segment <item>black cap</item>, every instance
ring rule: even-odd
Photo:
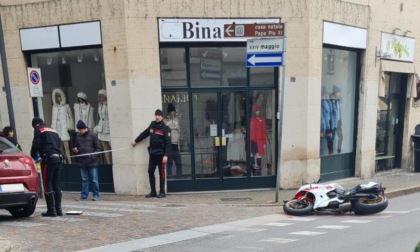
[[[169,103],[167,107],[167,112],[169,113],[175,111],[176,111],[175,106],[171,103]]]
[[[162,110],[158,109],[155,111],[155,116],[158,115],[163,117],[163,113]]]
[[[81,120],[80,119],[77,123],[77,127],[76,125],[77,129],[81,130],[79,129],[86,129],[87,127],[85,123]]]
[[[36,126],[36,125],[44,123],[44,122],[41,118],[37,117],[36,117],[32,119],[32,127],[35,128]]]

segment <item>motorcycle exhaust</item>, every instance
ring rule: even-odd
[[[349,212],[353,210],[353,206],[349,201],[348,203],[344,203],[339,205],[339,211],[344,212]]]

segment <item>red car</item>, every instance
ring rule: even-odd
[[[0,135],[0,209],[6,209],[15,217],[19,218],[31,216],[35,210],[39,195],[38,173],[37,172],[32,158],[26,155],[5,138]]]

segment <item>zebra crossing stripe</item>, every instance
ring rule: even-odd
[[[321,225],[323,226],[319,226],[315,228],[328,229],[343,229],[348,228],[351,226],[347,226],[333,225]]]
[[[372,215],[373,216],[369,216],[369,218],[380,219],[390,218],[394,216],[390,215],[383,215],[379,214],[374,216]]]
[[[292,225],[292,223],[285,223],[276,222],[272,223],[269,223],[264,225],[271,226],[277,226],[279,227]]]
[[[265,231],[267,229],[263,229],[249,228],[239,228],[241,229],[237,229],[236,231],[241,232],[246,232],[253,233]]]
[[[315,218],[299,217],[292,216],[291,215],[288,219],[288,220],[297,221],[312,221],[317,219]]]
[[[345,223],[353,223],[362,224],[372,222],[371,220],[345,220],[340,222]]]
[[[410,211],[384,211],[380,213],[391,214],[404,214],[412,212]]]
[[[232,250],[239,251],[262,251],[265,249],[263,248],[258,247],[246,246],[239,246],[237,247],[232,247]]]
[[[267,242],[283,244],[289,243],[297,241],[296,239],[292,239],[280,238],[267,238],[269,239],[259,240],[259,242]]]
[[[313,236],[318,235],[325,234],[325,232],[321,232],[305,231],[299,231],[290,233],[292,235],[298,235]]]

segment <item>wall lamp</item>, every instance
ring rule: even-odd
[[[77,61],[78,63],[82,63],[83,61],[83,54],[81,54],[77,56]]]
[[[404,37],[407,36],[408,33],[413,33],[409,30],[406,30],[404,33]]]
[[[52,58],[53,57],[49,56],[47,58],[47,65],[51,65],[52,63]]]
[[[395,28],[392,30],[392,34],[396,34],[396,31],[401,30],[400,28]]]

